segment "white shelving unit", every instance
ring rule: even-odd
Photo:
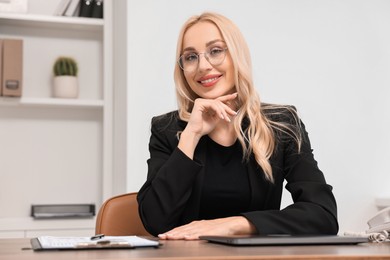
[[[44,14],[10,14],[0,13],[0,38],[14,38],[23,39],[23,93],[21,98],[7,97],[0,97],[0,237],[29,237],[43,234],[54,235],[91,235],[94,231],[95,219],[34,220],[30,216],[30,208],[32,204],[49,204],[94,203],[97,211],[103,200],[113,195],[113,72],[113,35],[112,21],[113,3],[107,0],[104,4],[104,19],[53,16]],[[80,93],[78,99],[60,99],[51,97],[52,75],[52,66],[56,58],[62,55],[71,56],[77,60],[79,67],[79,79]]]
[[[89,18],[77,17],[72,17],[56,16],[33,14],[19,14],[5,13],[1,13],[1,21],[3,25],[22,26],[24,27],[29,26],[34,27],[59,28],[59,27],[76,29],[83,30],[94,30],[102,32],[104,25],[104,19]]]
[[[23,106],[27,107],[29,106],[48,107],[52,106],[53,107],[67,107],[71,108],[72,107],[97,108],[103,108],[104,104],[103,100],[85,100],[69,99],[47,98],[14,98],[0,97],[0,104],[3,106],[9,105],[14,106]]]

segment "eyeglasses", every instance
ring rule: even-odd
[[[178,58],[178,63],[180,67],[183,71],[190,72],[191,72],[195,71],[198,67],[200,59],[200,55],[203,54],[206,59],[211,65],[216,66],[222,64],[225,59],[228,48],[213,47],[209,50],[203,53],[199,53],[191,52],[185,53]]]

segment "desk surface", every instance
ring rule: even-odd
[[[11,260],[15,259],[22,260],[44,260],[48,259],[52,260],[75,259],[101,259],[110,260],[133,259],[149,259],[160,260],[164,259],[197,260],[195,259],[209,260],[262,259],[286,259],[290,260],[299,259],[313,259],[317,260],[330,259],[390,259],[390,243],[377,244],[375,243],[368,243],[356,245],[329,246],[269,246],[265,247],[261,246],[251,247],[235,247],[209,243],[205,241],[162,241],[162,245],[159,249],[151,248],[123,249],[113,250],[88,250],[66,251],[47,251],[37,252],[31,251],[30,239],[0,239],[0,260]]]

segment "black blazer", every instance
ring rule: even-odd
[[[247,165],[251,188],[251,196],[250,211],[241,213],[256,227],[259,234],[337,234],[338,229],[336,201],[332,193],[332,187],[326,183],[323,174],[319,169],[313,155],[308,135],[302,122],[301,129],[303,136],[303,141],[300,154],[298,153],[296,143],[293,138],[281,131],[276,132],[276,149],[270,160],[273,171],[274,184],[265,179],[263,171],[252,155]],[[147,180],[138,193],[139,213],[146,230],[153,235],[157,235],[176,227],[198,219],[199,207],[204,170],[203,163],[206,157],[205,138],[201,138],[194,154],[194,160],[189,159],[177,146],[179,133],[186,127],[186,122],[179,119],[178,112],[175,111],[152,119],[151,134],[149,146],[150,156],[148,163],[148,171]],[[266,116],[275,121],[294,121],[293,114],[286,109],[280,111],[266,112]],[[280,211],[281,199],[284,179],[287,183],[285,188],[291,193],[294,203]]]

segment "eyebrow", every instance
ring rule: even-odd
[[[218,42],[226,43],[225,42],[225,41],[218,39],[214,40],[213,40],[206,43],[206,47],[210,47],[209,46]],[[184,49],[183,50],[182,52],[196,50],[194,47],[188,47]]]

